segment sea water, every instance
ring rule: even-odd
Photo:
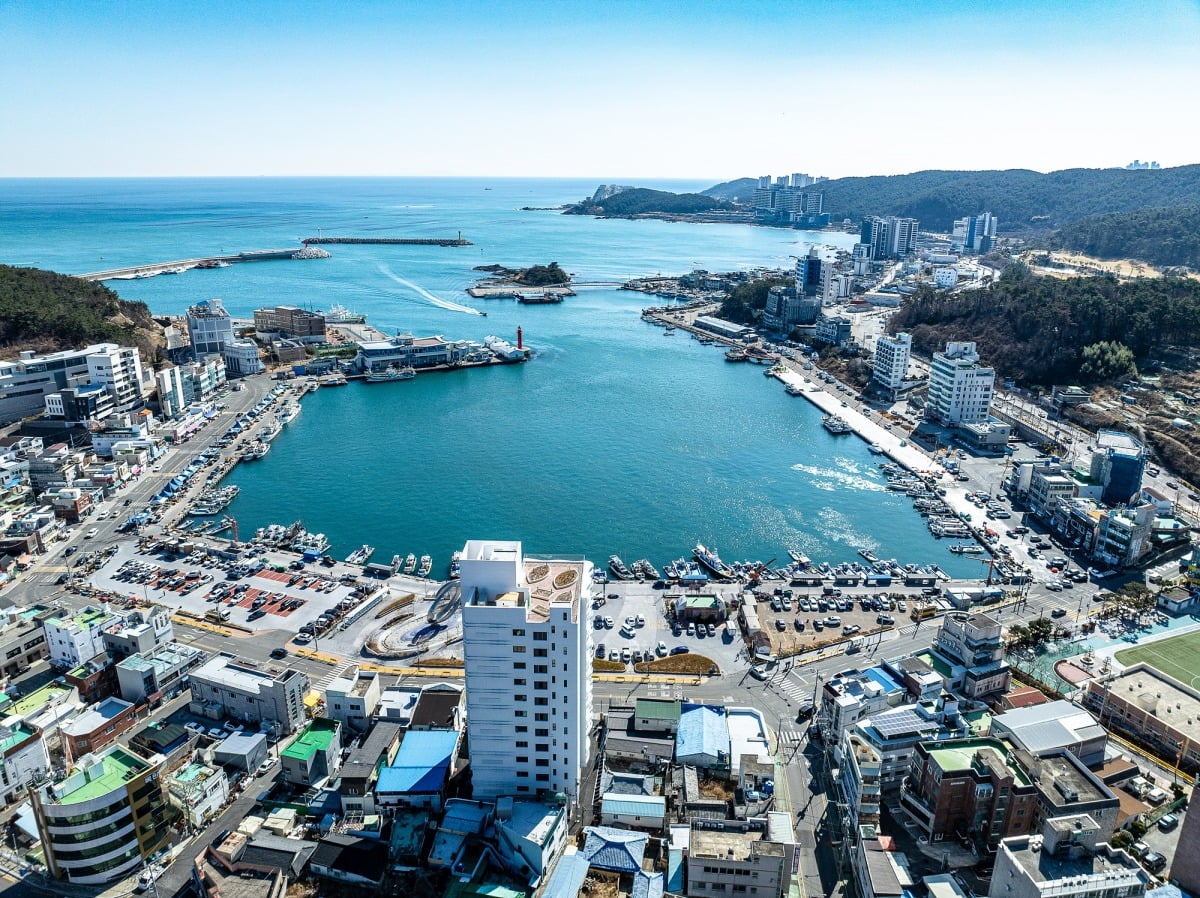
[[[461,247],[331,245],[329,260],[259,262],[108,284],[125,298],[144,301],[157,314],[179,314],[195,302],[219,296],[236,318],[279,303],[324,310],[337,303],[364,314],[380,330],[481,340],[492,333],[514,342],[518,325],[535,354],[528,364],[421,375],[414,380],[323,389],[305,397],[303,413],[274,442],[265,460],[237,467],[230,478],[242,491],[229,510],[244,535],[267,523],[303,520],[308,529],[327,533],[339,557],[368,542],[381,556],[430,553],[439,567],[468,538],[519,539],[529,552],[583,553],[602,565],[611,553],[661,563],[689,553],[696,540],[717,547],[725,559],[785,559],[789,547],[819,560],[853,560],[861,548],[905,562],[936,562],[961,577],[980,573],[975,560],[952,555],[929,533],[907,497],[886,490],[877,459],[859,437],[829,435],[816,409],[753,366],[725,364],[722,350],[641,322],[640,309],[660,300],[610,287],[584,288],[560,305],[524,306],[509,300],[473,300],[463,291],[482,275],[472,267],[496,262],[514,267],[555,261],[581,281],[618,281],[637,276],[788,266],[814,242],[849,247],[855,236],[736,225],[593,219],[543,209],[590,195],[596,181],[475,179],[148,179],[140,180],[0,180],[0,240],[4,262],[76,273],[222,253],[293,246],[309,235],[464,237],[474,245]],[[705,185],[668,182],[651,186],[684,191]]]

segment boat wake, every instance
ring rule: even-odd
[[[470,307],[442,299],[416,284],[393,273],[387,265],[379,264],[377,269],[388,278],[410,289],[435,306],[450,311],[482,316],[480,311]]]
[[[811,476],[813,487],[826,491],[835,491],[839,489],[851,489],[863,491],[886,491],[886,485],[862,476],[833,468],[827,468],[799,463],[791,465],[792,470],[801,472]]]

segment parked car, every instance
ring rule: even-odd
[[[604,643],[600,643],[596,645],[595,652],[595,658],[601,660],[605,659],[607,655],[606,647]]]
[[[1173,813],[1168,813],[1159,819],[1157,825],[1159,830],[1163,832],[1169,832],[1177,827],[1179,823],[1179,817]]]
[[[286,648],[282,647],[278,647],[271,650],[270,655],[271,659],[282,659],[288,657],[288,652]]]
[[[1159,852],[1155,851],[1149,851],[1140,860],[1147,870],[1153,873],[1158,873],[1165,869],[1167,864],[1167,860],[1165,856]]]
[[[689,647],[684,645],[680,645],[673,647],[670,651],[669,655],[675,655],[686,654],[690,652]]]

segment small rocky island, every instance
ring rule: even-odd
[[[554,261],[546,265],[536,265],[525,268],[511,268],[497,264],[476,266],[473,270],[487,273],[492,276],[467,289],[468,294],[476,298],[514,298],[523,303],[532,304],[551,304],[560,303],[564,297],[576,295],[570,286],[571,276]]]
[[[570,275],[560,267],[557,262],[551,262],[547,265],[536,265],[526,268],[511,268],[497,264],[477,266],[472,270],[490,273],[498,280],[525,287],[563,286],[570,283]]]

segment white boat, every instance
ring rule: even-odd
[[[280,413],[279,418],[280,423],[285,426],[295,420],[300,414],[302,407],[299,403],[293,403],[287,407]]]
[[[365,544],[353,552],[345,559],[348,564],[365,565],[376,549],[373,547]]]
[[[320,386],[342,386],[347,385],[348,381],[345,375],[340,372],[337,372],[321,378],[319,382]]]
[[[421,557],[417,573],[418,576],[423,578],[428,577],[432,569],[432,560],[430,555],[426,554]]]
[[[411,574],[416,570],[417,560],[415,554],[411,553],[406,556],[403,568],[403,573],[407,574]]]
[[[828,415],[822,419],[823,426],[831,433],[837,435],[851,433],[852,429],[848,423],[840,417],[835,415]]]
[[[878,443],[872,443],[868,445],[869,451],[874,454],[883,454],[884,450]]]
[[[366,383],[376,383],[387,382],[411,379],[416,376],[416,370],[410,366],[399,367],[392,365],[380,371],[372,371],[366,375]]]
[[[334,304],[324,315],[326,322],[332,324],[364,324],[367,317],[363,314],[352,312],[342,305]]]
[[[324,533],[312,533],[302,529],[297,535],[290,547],[293,551],[301,553],[314,553],[318,555],[324,554],[329,548],[329,542]]]

